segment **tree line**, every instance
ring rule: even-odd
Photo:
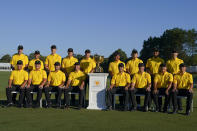
[[[197,31],[194,29],[185,30],[180,28],[174,28],[172,29],[166,30],[162,35],[158,37],[154,37],[150,36],[147,40],[144,40],[142,49],[139,53],[139,57],[146,63],[146,60],[151,57],[153,52],[153,48],[158,48],[160,51],[160,57],[164,59],[166,61],[170,58],[172,49],[176,49],[179,53],[179,58],[183,59],[186,64],[190,66],[196,66],[197,64]],[[119,52],[122,61],[127,62],[127,61],[132,58],[126,54],[122,49],[118,49],[112,53],[109,57],[104,59],[104,62],[100,65],[104,68],[104,72],[107,72],[109,63],[114,60],[114,53]],[[12,57],[8,54],[5,55],[0,58],[0,62],[10,62],[11,58]],[[75,57],[79,59],[80,61],[83,57],[84,56],[80,54],[75,54]],[[34,53],[32,53],[28,55],[29,59],[30,60],[34,58]],[[46,57],[41,55],[41,56],[40,60],[45,61]]]

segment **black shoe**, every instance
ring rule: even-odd
[[[65,104],[63,108],[66,109],[70,108],[68,107],[70,106]]]
[[[177,109],[174,109],[172,113],[172,114],[176,114],[177,113]]]
[[[112,106],[108,106],[107,109],[108,110],[112,110]]]
[[[23,106],[23,104],[19,104],[18,107],[18,108],[22,108]]]
[[[10,103],[7,104],[6,107],[10,107],[14,105],[11,101]]]
[[[184,109],[181,107],[179,107],[178,110],[181,111]]]
[[[133,107],[133,109],[132,107],[130,111],[134,112],[135,111],[138,109],[135,107]]]
[[[144,108],[144,112],[147,112],[148,110],[148,106],[145,106]]]
[[[190,110],[188,111],[186,111],[186,115],[189,116],[190,114]]]
[[[78,107],[78,110],[81,110],[82,106],[80,104]]]

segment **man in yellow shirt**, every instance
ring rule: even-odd
[[[17,69],[12,71],[9,79],[8,86],[6,89],[6,94],[8,102],[8,107],[13,105],[13,98],[15,102],[16,96],[16,95],[12,97],[12,91],[18,91],[20,92],[19,101],[19,107],[23,107],[23,102],[25,94],[25,87],[28,80],[28,74],[27,72],[23,70],[23,62],[24,61],[21,60],[17,61]]]
[[[133,75],[139,71],[139,66],[138,68],[139,63],[143,63],[143,61],[142,60],[138,58],[138,54],[137,50],[133,49],[132,53],[131,56],[132,54],[132,59],[128,61],[126,65],[126,69],[127,73],[131,75],[131,79],[133,76]]]
[[[119,71],[118,65],[121,63],[123,63],[124,67],[124,71],[126,71],[125,64],[125,63],[120,60],[120,56],[119,52],[115,52],[114,57],[115,60],[112,62],[110,62],[108,70],[110,76],[112,79],[113,75],[114,75],[120,72]],[[125,99],[121,96],[119,96],[120,105],[123,105],[123,99]]]
[[[51,54],[47,56],[45,63],[45,68],[48,73],[52,71],[56,71],[55,70],[54,64],[57,62],[59,62],[61,65],[61,61],[62,59],[60,55],[56,54],[56,49],[57,51],[56,45],[52,45],[51,48]]]
[[[21,68],[27,70],[28,64],[28,57],[27,56],[23,54],[23,47],[24,46],[20,45],[18,47],[18,53],[16,53],[16,54],[12,56],[11,62],[10,62],[12,70],[16,70],[17,68],[17,63],[20,59],[23,63],[23,67]]]
[[[172,52],[172,58],[169,60],[168,60],[166,64],[168,72],[174,75],[177,75],[175,74],[179,73],[180,70],[179,67],[180,64],[184,63],[184,61],[178,58],[178,54],[177,50],[174,49]],[[178,110],[183,110],[182,105],[182,101],[179,97],[177,101],[178,103]]]
[[[191,103],[192,103],[193,95],[193,78],[191,74],[186,72],[186,65],[182,63],[179,67],[180,67],[180,72],[175,75],[174,78],[174,82],[173,80],[174,87],[172,91],[173,91],[173,97],[174,109],[173,113],[176,113],[177,111],[177,96],[185,96],[187,97],[186,108],[186,115],[190,115]]]
[[[137,108],[137,105],[135,97],[135,94],[141,94],[145,95],[144,104],[144,110],[145,112],[148,111],[148,101],[150,96],[151,88],[151,77],[149,73],[145,72],[144,71],[145,67],[143,63],[140,63],[139,66],[139,72],[134,75],[131,82],[131,88],[129,88],[129,93],[131,97],[132,107],[133,105],[132,109],[134,112]]]
[[[125,101],[124,110],[128,110],[128,106],[127,108],[128,102],[128,89],[130,85],[131,81],[130,75],[129,74],[124,72],[124,68],[125,68],[123,63],[121,63],[118,65],[119,71],[120,72],[114,75],[113,76],[111,82],[111,84],[106,93],[107,93],[106,96],[107,99],[106,100],[107,103],[106,104],[108,109],[111,110],[112,108],[112,96],[117,93],[119,93],[124,94],[125,98]]]
[[[68,52],[68,56],[63,59],[62,64],[62,68],[63,72],[67,75],[65,76],[68,77],[70,73],[74,71],[75,69],[73,68],[75,68],[74,64],[79,61],[78,60],[78,59],[74,57],[73,56],[73,49],[71,48],[69,48],[67,52]]]
[[[80,64],[81,63],[77,62],[75,64],[75,71],[70,73],[66,86],[64,88],[64,96],[65,108],[68,108],[69,106],[69,92],[75,92],[79,93],[79,103],[78,107],[80,110],[82,106],[85,93],[85,89],[84,88],[86,75],[80,70]]]
[[[114,55],[114,57],[115,61],[111,62],[110,62],[108,71],[111,77],[114,77],[112,76],[120,72],[119,71],[118,65],[121,63],[123,63],[124,67],[124,71],[126,71],[125,67],[125,63],[120,60],[120,55],[117,51]]]
[[[154,48],[153,51],[153,57],[152,57],[147,60],[146,67],[148,73],[150,73],[152,81],[151,90],[151,95],[149,101],[149,106],[150,108],[152,103],[153,97],[153,92],[152,92],[154,89],[154,79],[155,73],[156,75],[159,71],[160,64],[163,64],[164,62],[164,60],[163,59],[159,57],[159,53],[160,53],[158,48]]]
[[[42,91],[45,84],[47,80],[47,75],[45,70],[41,69],[41,63],[38,59],[34,64],[35,64],[35,69],[30,72],[29,77],[28,83],[26,88],[26,92],[28,107],[32,107],[32,99],[31,92],[34,91],[32,92],[37,92],[37,98],[36,107],[39,107],[40,105],[40,100],[42,96]]]
[[[47,108],[50,108],[51,106],[50,92],[56,92],[56,106],[57,108],[62,106],[60,105],[62,90],[63,90],[66,79],[65,75],[60,69],[60,64],[61,63],[57,62],[53,65],[55,66],[55,71],[51,71],[49,74],[48,79],[48,81],[45,87],[45,95],[47,102]]]
[[[29,64],[28,69],[31,71],[37,69],[35,68],[36,64],[35,66],[35,61],[40,61],[41,65],[40,69],[43,70],[44,69],[44,65],[42,60],[40,60],[40,51],[37,50],[37,52],[36,50],[34,54],[35,58],[30,61]]]
[[[69,74],[75,70],[74,68],[75,68],[74,64],[79,61],[78,60],[78,59],[74,57],[73,56],[74,52],[73,54],[73,49],[71,48],[69,48],[67,52],[68,54],[68,56],[63,59],[62,64],[62,70],[65,74],[68,79],[69,75]],[[72,102],[74,105],[75,101],[75,95],[73,94],[71,96]],[[66,80],[66,82],[65,85],[67,82]]]
[[[170,91],[172,84],[173,80],[173,76],[172,74],[167,72],[167,69],[165,64],[161,64],[159,69],[159,73],[155,75],[154,80],[154,88],[153,92],[154,96],[154,100],[156,107],[156,112],[160,111],[161,113],[162,102],[162,98],[158,99],[158,97],[162,95],[163,96],[165,96],[165,100],[163,110],[164,114],[165,113],[167,112],[167,108],[169,104],[170,92],[172,91]]]

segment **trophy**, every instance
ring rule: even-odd
[[[99,73],[103,72],[103,68],[100,66],[100,62],[101,64],[104,60],[104,56],[102,56],[95,54],[93,58],[96,63],[95,73]]]

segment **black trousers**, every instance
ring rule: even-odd
[[[155,99],[153,99],[156,106],[156,109],[161,109],[162,107],[162,97],[158,97],[161,96],[165,96],[165,100],[163,110],[166,111],[167,111],[167,110],[169,103],[171,91],[168,92],[168,94],[167,96],[165,92],[167,88],[158,88],[158,93],[157,94],[153,94],[153,98]]]
[[[80,93],[79,94],[79,106],[82,106],[85,94],[85,89],[81,89],[77,86],[74,86],[70,87],[68,89],[64,89],[64,101],[65,105],[69,105],[70,100],[69,93],[70,92]]]
[[[28,88],[26,88],[26,89],[27,103],[30,104],[32,104],[33,98],[31,92],[37,92],[37,101],[36,99],[37,104],[40,103],[40,100],[42,96],[42,89],[38,87],[40,86],[38,85],[33,85]]]
[[[14,99],[13,97],[12,99],[12,93],[10,92],[15,91],[19,91],[20,93],[19,100],[19,104],[23,104],[24,99],[25,95],[25,88],[21,88],[21,85],[14,85],[10,88],[6,88],[6,94],[8,103],[9,103],[13,102],[13,99],[15,100],[16,99],[16,94],[14,95],[13,96],[14,97],[15,97]]]
[[[51,102],[50,95],[51,97],[50,92],[56,92],[56,96],[55,94],[56,99],[56,103],[59,104],[60,104],[61,97],[62,91],[64,89],[62,89],[57,86],[49,86],[51,87],[46,87],[44,88],[46,100],[47,100],[47,104],[51,104]]]
[[[108,106],[112,106],[112,102],[113,98],[112,96],[115,94],[123,94],[123,96],[125,96],[125,105],[126,107],[128,103],[127,98],[128,100],[128,96],[126,96],[126,94],[128,95],[128,93],[126,93],[128,91],[125,91],[125,87],[123,86],[119,87],[115,87],[111,89],[108,89],[106,93],[106,105]]]
[[[128,89],[130,90],[128,91],[131,99],[131,103],[133,108],[136,108],[137,106],[136,97],[135,99],[135,94],[141,94],[145,95],[144,103],[144,107],[148,106],[148,102],[150,97],[150,92],[145,90],[147,89],[145,88],[136,88],[133,90]]]
[[[193,97],[193,93],[190,93],[189,90],[185,89],[179,89],[175,92],[173,92],[173,102],[174,106],[173,104],[175,110],[176,108],[177,110],[177,105],[178,107],[177,102],[177,96],[182,96],[187,97],[186,106],[186,111],[189,111],[191,109],[191,105]]]

